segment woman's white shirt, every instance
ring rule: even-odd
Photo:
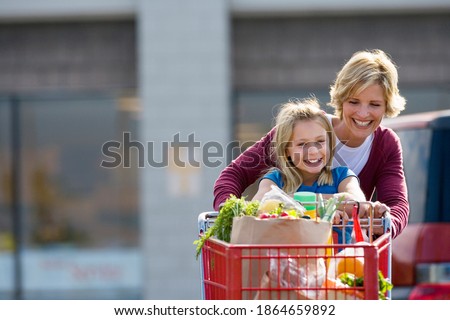
[[[368,160],[370,153],[374,136],[373,132],[371,135],[366,138],[362,145],[358,147],[352,148],[347,146],[343,143],[336,137],[335,155],[332,164],[333,168],[340,166],[345,166],[349,168],[357,175],[362,171]],[[333,115],[327,115],[328,120],[332,123]]]

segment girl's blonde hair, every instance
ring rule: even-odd
[[[372,50],[370,51],[362,51],[356,52],[344,66],[338,74],[334,83],[330,88],[330,101],[329,105],[335,109],[335,115],[342,119],[343,104],[350,96],[358,94],[369,86],[376,84],[380,85],[383,89],[384,95],[386,102],[386,111],[385,115],[388,117],[396,117],[405,107],[406,99],[400,95],[398,87],[398,77],[397,68],[388,56],[381,50]]]
[[[284,185],[283,190],[289,194],[296,192],[303,182],[303,178],[301,172],[292,162],[287,153],[287,149],[292,142],[293,129],[296,123],[300,121],[315,121],[323,127],[327,133],[327,145],[329,154],[329,158],[325,166],[320,173],[318,180],[318,185],[332,184],[333,180],[331,171],[331,167],[335,146],[335,136],[331,125],[324,112],[320,108],[318,101],[314,98],[299,100],[292,100],[282,105],[279,113],[276,118],[276,131],[274,140],[275,144],[274,151],[277,161],[277,166],[281,173]]]

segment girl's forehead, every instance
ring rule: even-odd
[[[326,135],[326,130],[323,126],[321,122],[317,120],[299,120],[294,123],[293,133],[292,131],[292,137],[297,140],[300,139],[307,139],[314,138],[319,136]]]
[[[319,128],[319,127],[325,130],[324,125],[321,120],[322,119],[316,118],[312,119],[306,119],[296,120],[294,123],[294,128],[311,128],[315,127]]]

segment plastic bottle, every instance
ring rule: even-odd
[[[302,191],[294,193],[294,200],[298,201],[299,202],[304,206],[306,210],[305,215],[309,216],[312,219],[316,219],[316,206],[315,202],[317,201],[316,196],[316,194],[312,192]]]
[[[303,191],[304,192],[300,192],[294,193],[294,200],[298,201],[299,202],[304,206],[306,210],[305,215],[307,215],[312,219],[316,219],[317,206],[316,205],[317,197],[316,193]],[[329,256],[333,256],[333,250],[331,247],[327,247],[326,250],[326,255]],[[333,244],[333,240],[332,233],[331,233],[328,240],[327,244],[331,245]]]

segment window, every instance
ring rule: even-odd
[[[12,128],[9,100],[0,101],[0,157],[2,161],[0,172],[2,179],[0,203],[0,260],[4,279],[13,279],[18,269],[2,267],[12,265],[13,245],[8,242],[12,237],[12,204],[7,192],[11,187],[11,136],[15,133],[20,153],[20,162],[15,164],[20,172],[19,186],[20,196],[18,205],[21,224],[21,239],[22,248],[20,256],[22,296],[29,299],[124,298],[139,298],[141,294],[141,266],[138,199],[139,192],[138,188],[137,165],[126,169],[121,163],[116,169],[107,169],[100,166],[103,160],[102,145],[109,141],[121,141],[124,133],[129,132],[133,139],[137,135],[138,114],[134,99],[118,99],[105,95],[60,95],[49,97],[20,97],[14,106],[18,112],[18,127]],[[0,293],[8,297],[12,285],[0,279]],[[124,152],[119,148],[117,152]]]

